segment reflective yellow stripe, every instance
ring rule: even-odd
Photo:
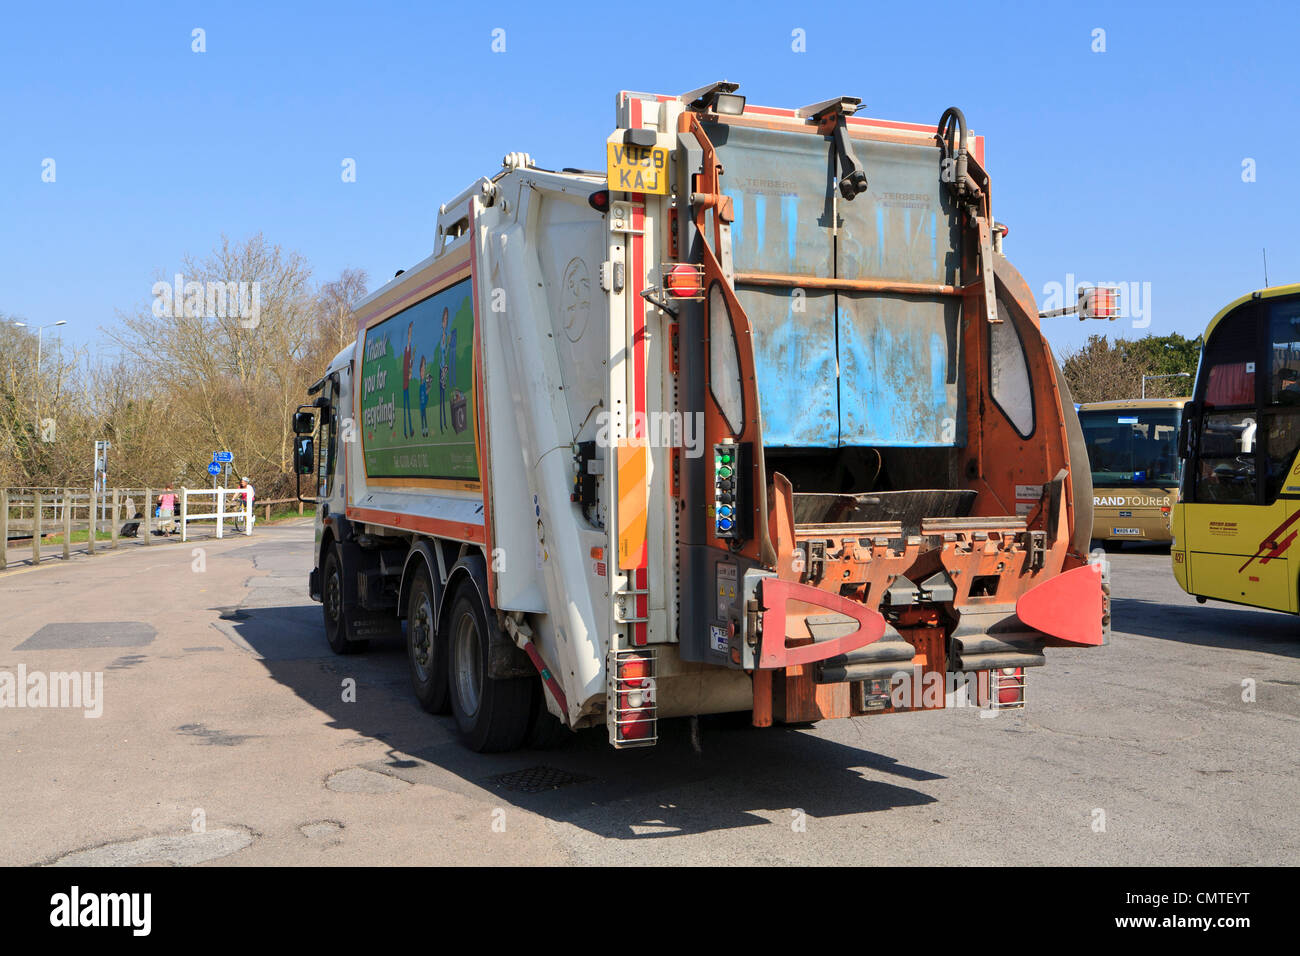
[[[618,532],[619,566],[622,570],[645,568],[647,559],[646,536],[648,499],[647,493],[648,447],[644,444],[629,444],[623,439],[617,450],[618,488]]]

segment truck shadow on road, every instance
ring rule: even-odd
[[[945,778],[940,774],[902,764],[889,757],[828,739],[822,729],[751,728],[732,717],[701,718],[701,753],[695,751],[688,719],[661,721],[659,743],[653,748],[617,751],[609,747],[604,727],[579,732],[559,749],[478,755],[460,744],[454,719],[421,711],[410,688],[405,647],[399,640],[374,641],[366,653],[346,657],[333,655],[324,641],[318,605],[224,608],[219,626],[241,648],[260,657],[270,676],[329,717],[331,727],[351,733],[342,742],[339,771],[359,766],[421,786],[433,786],[484,802],[485,810],[511,805],[610,839],[648,839],[760,825],[799,826],[801,814],[813,819],[931,804],[937,799],[916,786]],[[385,760],[346,764],[346,749],[378,739],[389,749]],[[540,768],[547,772],[519,781],[514,772]],[[355,701],[344,700],[347,680],[355,681]],[[511,789],[535,785],[540,775],[547,790]]]
[[[1300,619],[1293,615],[1221,604],[1179,605],[1136,598],[1116,598],[1112,599],[1112,626],[1115,631],[1211,647],[1260,652],[1300,659]]]

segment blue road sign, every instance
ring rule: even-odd
[[[214,452],[214,462],[227,463],[232,462],[233,458],[232,453],[225,451],[218,452]]]
[[[209,464],[208,469],[209,474],[215,476],[219,474],[221,470],[221,466],[215,461]]]

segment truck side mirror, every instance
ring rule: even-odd
[[[312,475],[315,469],[315,458],[314,439],[309,436],[301,436],[297,438],[295,457],[295,470],[297,475]]]
[[[311,412],[298,411],[294,414],[292,424],[294,434],[298,436],[311,435],[315,430],[315,415]]]

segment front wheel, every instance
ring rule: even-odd
[[[344,596],[342,563],[337,545],[328,552],[322,571],[322,600],[325,630],[328,643],[334,652],[341,655],[348,655],[365,651],[369,641],[348,641],[349,626],[348,613],[344,603]]]
[[[475,587],[468,579],[462,579],[457,589],[448,620],[450,691],[452,710],[468,746],[478,752],[498,752],[516,749],[522,744],[529,729],[533,700],[532,680],[526,677],[499,679],[488,676],[490,630]]]

